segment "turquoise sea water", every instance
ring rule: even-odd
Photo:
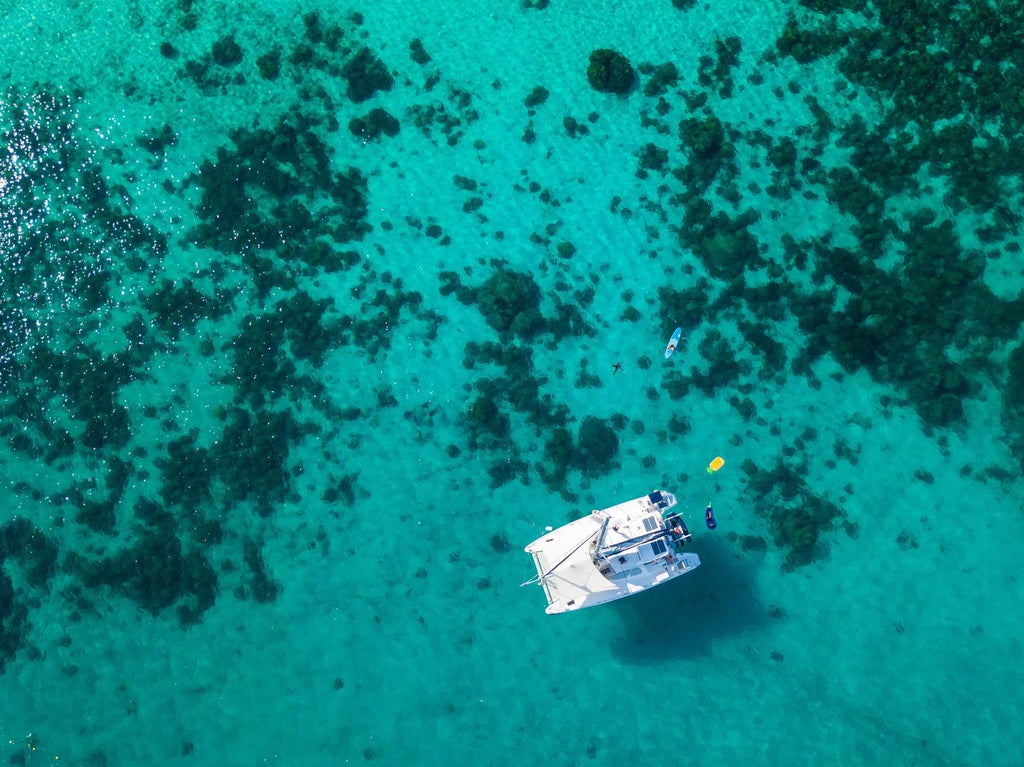
[[[1024,688],[1019,547],[1024,531],[1024,264],[1020,241],[1024,110],[1019,5],[844,0],[590,3],[456,0],[353,4],[12,0],[0,3],[0,404],[0,756],[8,765],[275,764],[499,765],[746,764],[1015,765],[1024,763]],[[653,592],[576,614],[548,617],[524,547],[544,529],[659,487],[676,492],[693,530],[702,568]],[[628,59],[633,84],[624,95],[597,91],[588,80],[591,53],[610,48]],[[661,354],[675,326],[685,339],[671,361]],[[711,533],[699,521],[710,497],[720,525]],[[711,477],[703,469],[718,454],[727,464]]]

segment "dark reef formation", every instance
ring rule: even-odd
[[[619,441],[614,430],[610,426],[599,419],[588,415],[582,422],[579,428],[575,461],[583,472],[591,476],[600,476],[607,472],[611,467],[619,448]]]
[[[263,250],[287,249],[286,255],[301,261],[309,253],[317,253],[313,242],[322,237],[341,243],[360,239],[366,232],[366,182],[360,171],[351,167],[336,171],[331,165],[330,153],[325,142],[314,130],[315,124],[288,114],[271,129],[237,129],[232,135],[233,148],[219,150],[215,161],[206,160],[192,180],[201,193],[197,210],[201,222],[193,236],[196,241],[211,245],[222,252],[248,254]],[[315,192],[321,201],[312,206],[307,195]]]
[[[540,288],[530,275],[499,268],[476,290],[476,304],[490,326],[499,332],[511,332],[518,336],[528,338],[535,334],[544,323],[540,313]]]
[[[412,319],[434,334],[443,318],[422,308],[422,297],[386,271],[379,273],[350,245],[368,234],[366,176],[358,168],[357,144],[344,159],[326,138],[340,129],[337,105],[318,82],[330,78],[353,107],[345,117],[358,140],[396,136],[400,122],[383,106],[357,112],[354,104],[388,94],[395,80],[369,45],[344,45],[362,21],[355,15],[336,25],[311,12],[301,19],[301,36],[266,51],[252,50],[241,34],[224,33],[205,54],[188,61],[177,40],[161,43],[159,55],[177,69],[183,84],[204,93],[228,93],[251,80],[293,78],[303,99],[267,121],[239,124],[183,184],[167,179],[160,188],[193,206],[197,223],[187,232],[175,226],[176,243],[133,213],[129,156],[156,173],[181,146],[175,124],[163,123],[136,137],[121,151],[97,152],[90,131],[76,119],[80,93],[6,91],[0,125],[7,151],[0,157],[2,213],[25,224],[3,241],[5,267],[0,273],[1,435],[16,460],[45,462],[59,482],[42,487],[32,478],[13,487],[18,503],[44,510],[80,544],[67,549],[22,516],[0,527],[0,669],[19,650],[40,654],[32,645],[32,608],[42,599],[67,599],[73,617],[91,610],[96,599],[118,594],[154,615],[172,611],[184,627],[197,623],[223,593],[264,603],[281,593],[264,553],[264,525],[294,494],[303,468],[293,449],[304,441],[318,439],[323,423],[347,424],[364,417],[340,392],[329,392],[319,371],[331,354],[350,346],[371,358],[391,346],[389,328]],[[323,502],[352,507],[362,493],[356,470],[325,476]],[[210,370],[209,392],[157,383],[154,364],[164,371]],[[163,260],[171,248],[203,250],[192,262],[206,264],[182,276]],[[348,284],[352,300],[340,305],[318,288],[321,275],[336,275]],[[453,133],[469,101],[455,93],[451,124],[420,117],[420,127]],[[202,401],[214,416],[199,429],[188,422],[188,409]],[[182,11],[179,27],[186,32],[197,27],[197,9]],[[382,411],[397,403],[385,386],[377,395]],[[48,592],[56,572],[67,581],[61,595]],[[423,65],[430,61],[420,45],[412,53]],[[126,316],[120,304],[137,289]],[[142,391],[147,404],[132,407]]]
[[[354,136],[370,140],[376,140],[383,136],[393,137],[398,134],[400,127],[399,121],[392,115],[382,108],[375,108],[365,115],[353,118],[349,123],[349,129]]]
[[[747,458],[741,468],[747,479],[747,488],[756,502],[755,506],[767,519],[769,530],[776,546],[785,552],[784,568],[791,570],[825,555],[827,548],[821,543],[822,536],[833,528],[837,522],[842,522],[848,535],[856,538],[857,528],[855,524],[845,520],[845,514],[834,503],[811,492],[801,477],[802,471],[779,462],[773,470],[765,470]]]
[[[394,80],[384,63],[367,48],[363,48],[342,67],[341,74],[346,80],[348,85],[346,93],[349,99],[356,103],[360,103],[370,98],[380,91],[390,91],[394,84]]]
[[[634,86],[636,79],[636,73],[632,65],[626,57],[617,51],[602,48],[591,51],[587,73],[587,78],[591,86],[597,91],[617,94],[621,96],[629,93]]]

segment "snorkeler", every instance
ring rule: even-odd
[[[624,364],[620,361],[613,364],[613,375],[622,370],[622,365]]]

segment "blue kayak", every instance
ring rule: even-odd
[[[665,350],[665,359],[670,358],[674,352],[681,338],[682,332],[682,328],[678,326],[675,330]]]

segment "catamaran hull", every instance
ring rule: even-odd
[[[638,594],[657,586],[662,585],[673,579],[691,571],[701,564],[699,557],[696,553],[687,553],[677,557],[673,567],[649,582],[644,584],[626,584],[625,590],[621,590],[618,585],[614,586],[615,591],[597,591],[583,599],[551,602],[544,611],[548,614],[558,614],[576,611],[588,607],[604,604]]]
[[[621,599],[663,584],[698,567],[701,561],[696,553],[682,551],[690,536],[680,515],[669,511],[676,503],[675,495],[665,492],[655,492],[590,514],[545,534],[524,548],[532,556],[538,574],[534,581],[543,587],[548,604],[547,614],[565,613]]]

